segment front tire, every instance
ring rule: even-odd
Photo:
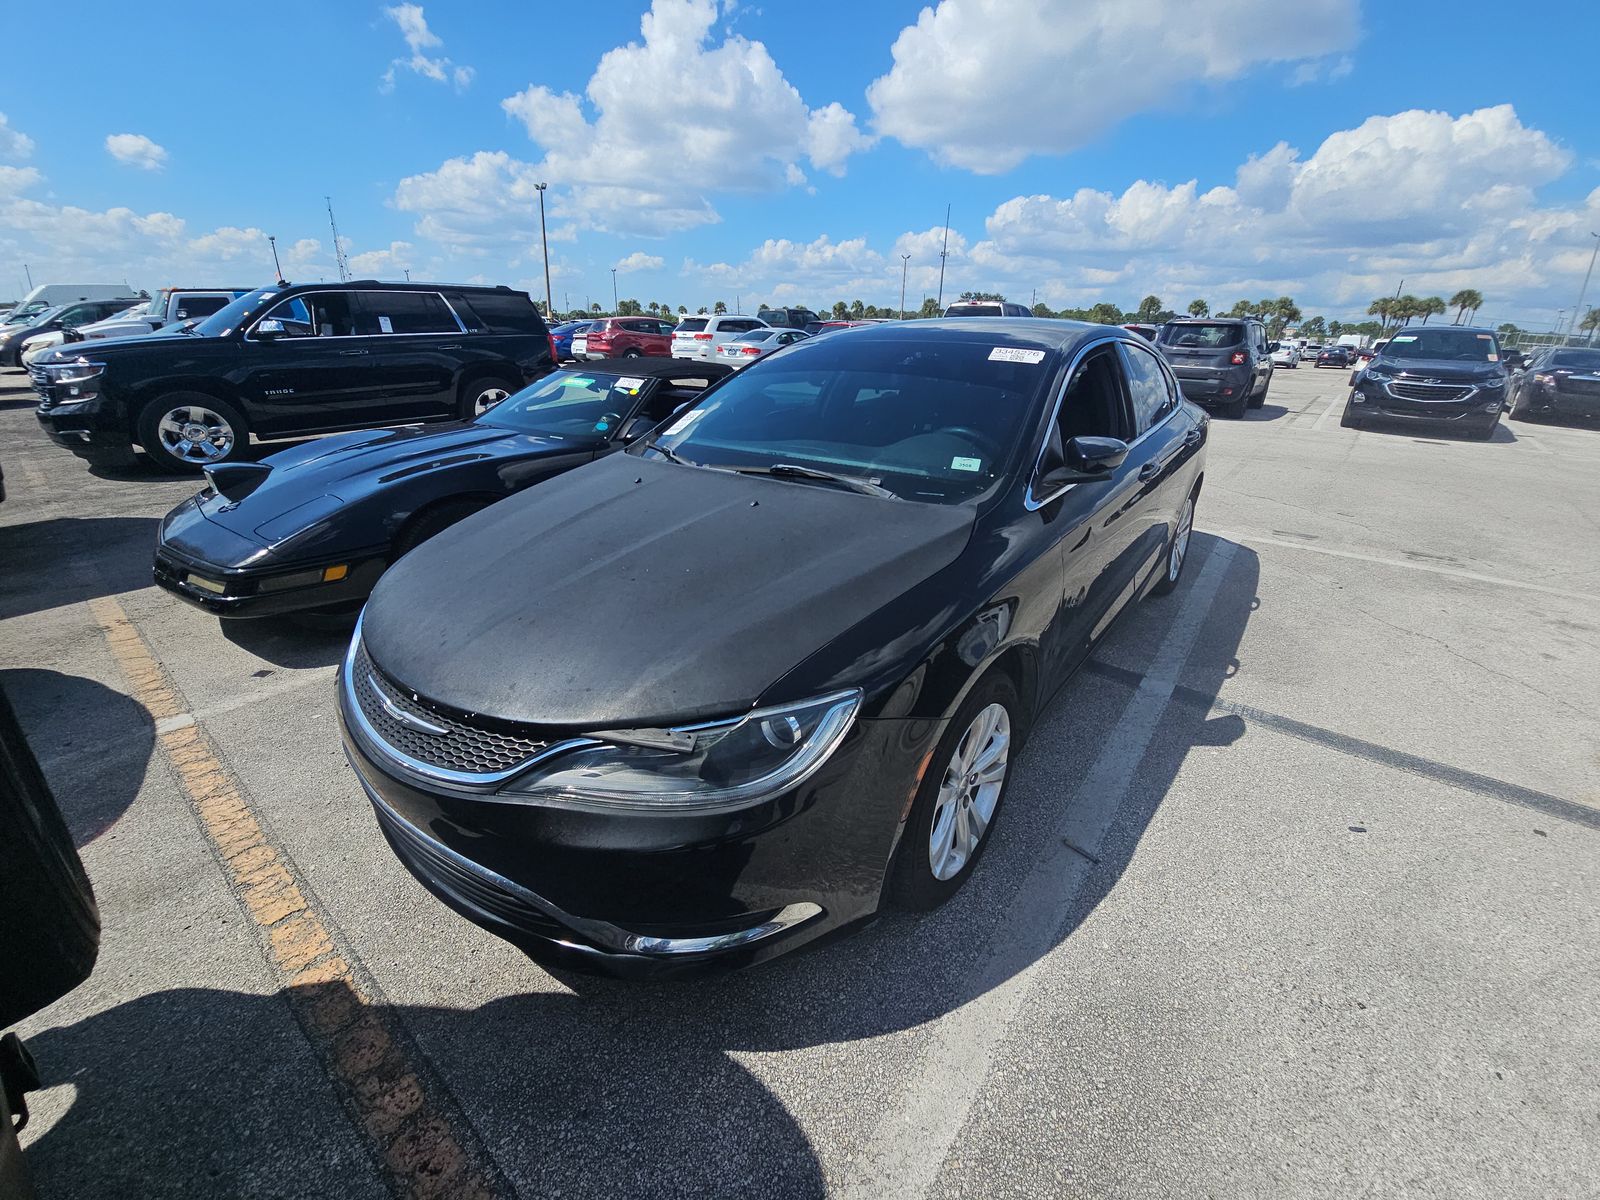
[[[937,907],[954,895],[971,875],[986,848],[1010,782],[1010,762],[1020,746],[1021,712],[1015,684],[1004,672],[994,672],[975,687],[945,731],[920,784],[888,886],[889,899],[898,907],[923,912]]]
[[[239,460],[249,448],[249,425],[243,414],[231,404],[202,393],[176,392],[163,397],[146,407],[140,415],[139,428],[140,443],[147,455],[163,469],[196,473],[206,466]]]
[[[1354,412],[1353,394],[1348,398],[1340,421],[1341,427],[1356,429],[1362,428],[1361,418]]]

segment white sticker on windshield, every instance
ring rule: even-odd
[[[981,459],[968,457],[954,457],[951,461],[951,469],[972,472],[978,472],[981,468]]]
[[[1398,335],[1390,339],[1396,343],[1409,343],[1417,340],[1416,335]]]
[[[992,349],[988,357],[989,361],[998,361],[1037,364],[1043,360],[1045,352],[1041,350],[1004,347],[997,347]]]
[[[616,389],[630,395],[639,391],[644,385],[646,381],[642,378],[632,377],[624,377],[618,379],[614,385]]]
[[[393,328],[391,317],[379,315],[378,319],[380,330],[383,334],[393,334]]]
[[[664,430],[664,435],[667,436],[679,434],[685,430],[702,416],[705,409],[695,409],[686,413]]]

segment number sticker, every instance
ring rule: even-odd
[[[1043,350],[1002,347],[997,347],[992,349],[988,357],[989,361],[997,361],[1034,364],[1040,363],[1046,354]]]
[[[977,458],[957,456],[951,459],[951,469],[977,473],[981,468],[981,459]]]

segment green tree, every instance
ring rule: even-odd
[[[1192,316],[1198,318],[1208,317],[1210,314],[1210,308],[1208,303],[1203,299],[1198,298],[1191,301],[1187,308],[1187,312]]]
[[[638,316],[643,314],[643,307],[637,299],[628,298],[619,301],[618,316]]]
[[[1457,312],[1453,324],[1464,324],[1469,313],[1474,314],[1482,306],[1484,299],[1481,293],[1475,289],[1465,288],[1456,292],[1448,302],[1449,306],[1456,308]]]
[[[728,310],[725,301],[718,299],[714,304],[713,309],[714,315],[721,315],[726,314]]]
[[[1330,331],[1330,327],[1322,316],[1314,316],[1303,321],[1298,328],[1298,335],[1306,337],[1323,337]]]
[[[1348,331],[1351,327],[1336,319],[1328,321],[1326,326],[1327,334],[1334,337],[1338,337],[1342,333]],[[1309,333],[1307,329],[1303,327],[1301,331],[1304,334]]]
[[[603,312],[602,306],[598,303],[593,303],[591,306],[591,312],[597,315]]]
[[[697,310],[697,315],[702,315],[700,316],[708,315],[708,311],[705,305],[701,305]]]
[[[1034,304],[1031,310],[1035,317],[1044,318],[1049,318],[1055,316],[1051,309],[1043,302],[1039,302]]]
[[[852,302],[849,309],[849,315],[851,320],[861,320],[865,315],[865,307],[863,301],[857,299]]]
[[[1091,307],[1088,311],[1087,319],[1092,322],[1110,325],[1116,325],[1122,323],[1123,311],[1120,306],[1106,302],[1099,302]]]
[[[1444,314],[1447,310],[1446,302],[1440,297],[1432,296],[1421,299],[1418,304],[1418,314],[1421,318],[1421,322],[1424,326],[1430,316]]]
[[[975,302],[1001,302],[1005,299],[1004,295],[997,293],[968,291],[960,294],[960,300]]]
[[[1229,318],[1243,318],[1252,315],[1255,310],[1255,305],[1249,300],[1240,299],[1221,316]]]
[[[1397,300],[1392,297],[1385,296],[1374,299],[1367,310],[1368,315],[1379,317],[1380,328],[1387,329],[1391,321],[1397,321]]]
[[[1586,334],[1591,341],[1594,334],[1600,328],[1600,309],[1591,305],[1577,327]]]
[[[1157,321],[1164,309],[1163,303],[1158,295],[1150,294],[1143,298],[1135,314],[1139,322],[1148,323]]]
[[[942,312],[937,300],[932,297],[926,297],[916,315],[920,319],[940,318]]]
[[[831,310],[833,319],[838,320],[844,320],[848,318],[848,307],[845,301],[839,300],[834,303]]]
[[[677,308],[677,312],[680,316],[688,314],[688,310],[686,306],[680,304]]]

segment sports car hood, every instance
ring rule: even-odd
[[[616,454],[483,511],[403,558],[381,580],[364,610],[363,635],[370,656],[385,672],[423,697],[459,710],[518,721],[580,728],[632,727],[725,716],[748,709],[778,677],[855,624],[956,559],[970,538],[975,513],[970,506],[928,505]]]
[[[196,498],[197,509],[211,522],[239,536],[266,546],[278,545],[341,508],[419,474],[448,469],[467,462],[512,454],[523,460],[546,454],[572,453],[574,442],[519,433],[485,424],[462,423],[443,426],[358,431],[311,441],[264,458],[261,465],[270,468],[248,494],[232,500],[215,494]]]

